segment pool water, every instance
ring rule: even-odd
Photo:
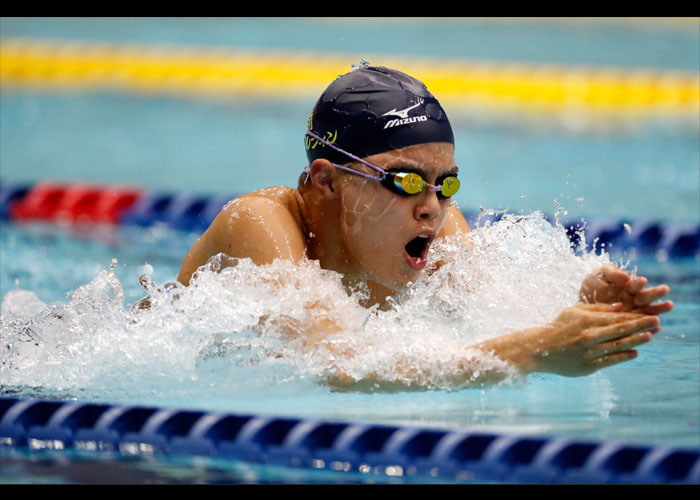
[[[423,350],[417,362],[445,361],[435,344],[470,340],[545,319],[569,303],[580,274],[609,258],[648,277],[651,284],[669,283],[675,309],[663,318],[663,329],[634,361],[577,379],[538,375],[488,388],[437,386],[431,391],[335,391],[322,382],[325,367],[272,339],[263,343],[248,330],[249,319],[233,316],[234,308],[254,316],[258,303],[233,308],[220,301],[244,300],[225,291],[232,282],[262,296],[267,291],[246,275],[205,276],[188,309],[166,293],[154,313],[133,317],[128,308],[146,293],[138,278],[145,274],[158,286],[174,279],[186,252],[199,235],[166,227],[78,226],[0,221],[0,297],[3,301],[2,340],[14,347],[4,353],[0,395],[105,401],[251,413],[482,430],[700,448],[700,263],[696,257],[669,259],[663,255],[574,255],[562,245],[561,235],[535,215],[519,227],[503,225],[483,230],[499,253],[480,262],[499,264],[506,271],[471,299],[455,298],[454,288],[425,289],[431,304],[412,297],[414,309],[436,314],[415,319],[424,329],[401,329],[401,318],[357,316],[377,332],[376,349],[353,370],[390,366],[387,345],[402,345],[400,356],[414,355],[416,346]],[[4,91],[0,92],[0,180],[32,183],[46,179],[141,187],[157,191],[234,195],[270,185],[294,185],[305,163],[301,140],[315,96],[293,100],[187,99],[108,92]],[[640,122],[632,126],[577,129],[543,119],[504,120],[487,116],[474,117],[456,110],[452,115],[462,187],[456,203],[471,214],[481,207],[521,214],[561,212],[574,220],[653,220],[700,223],[700,119]],[[618,68],[696,71],[700,60],[697,26],[680,23],[568,23],[465,20],[418,22],[288,20],[56,19],[1,19],[2,36],[40,36],[77,39],[273,48],[293,43],[292,50],[347,51],[349,62],[376,50],[376,37],[386,37],[383,51],[403,54]],[[120,464],[141,482],[363,482],[367,478],[329,475],[301,476],[248,464],[184,463],[138,460]],[[12,471],[0,480],[11,483],[14,471],[34,482],[85,482],[81,469],[95,475],[101,466],[120,467],[111,457],[87,461],[81,456],[25,454],[0,448],[0,463]],[[355,303],[338,293],[331,280],[306,268],[305,274],[330,300],[355,313]],[[510,259],[506,250],[525,229],[532,238]],[[38,349],[17,341],[28,327],[44,344]],[[275,314],[297,314],[292,294]],[[468,278],[470,259],[465,255],[453,275]],[[479,325],[454,337],[449,325]],[[222,312],[219,324],[209,322],[215,304]],[[433,343],[424,335],[435,323],[440,316]],[[529,267],[516,257],[537,259],[537,265]]]
[[[245,103],[197,102],[160,98],[150,99],[118,95],[45,95],[5,93],[0,94],[0,122],[14,125],[2,128],[3,140],[0,156],[3,179],[30,182],[45,180],[90,182],[141,187],[161,191],[235,195],[273,185],[294,186],[306,163],[303,147],[305,119],[314,103]],[[463,210],[476,211],[480,208],[554,212],[560,204],[572,215],[591,218],[649,219],[682,222],[700,222],[700,203],[697,192],[700,181],[700,163],[696,130],[650,126],[620,136],[568,133],[559,129],[485,125],[479,126],[454,116],[457,163],[463,187],[455,198]],[[86,127],[85,123],[101,123],[102,127]]]
[[[246,320],[232,314],[259,310],[239,298],[235,308],[219,303],[221,319],[208,326],[210,308],[179,310],[166,302],[143,326],[131,325],[133,317],[121,318],[121,313],[146,294],[138,279],[146,270],[157,284],[171,279],[180,266],[181,251],[195,235],[163,229],[156,239],[153,231],[126,227],[108,229],[100,238],[92,232],[89,240],[53,226],[5,227],[1,240],[6,262],[3,335],[14,340],[30,319],[35,333],[52,347],[32,352],[15,343],[16,358],[6,358],[2,383],[7,393],[38,397],[54,397],[174,406],[248,413],[446,427],[600,439],[615,439],[648,444],[700,445],[698,404],[700,392],[697,367],[700,351],[697,323],[700,276],[696,259],[680,259],[664,262],[648,257],[633,262],[654,283],[669,283],[676,306],[653,342],[641,348],[638,359],[582,379],[538,375],[487,389],[450,387],[439,390],[412,392],[335,392],[318,379],[315,363],[280,348],[276,338],[266,342],[245,332]],[[398,325],[386,330],[387,344],[403,337],[406,351],[417,347],[431,353],[431,344],[422,340],[419,332],[410,333]],[[192,301],[234,300],[221,294],[226,281],[203,283]],[[535,321],[519,309],[530,306],[531,301],[511,298],[499,305],[503,314],[519,315],[521,321]],[[492,293],[518,295],[517,279],[502,288],[484,291],[479,303],[488,309]],[[479,323],[494,334],[512,323],[492,324],[487,313],[466,315],[466,320]],[[45,314],[46,307],[66,316],[82,310],[83,320],[60,321]],[[73,301],[85,291],[99,298],[86,308]],[[7,311],[25,311],[18,328],[8,318]],[[252,278],[239,283],[250,297],[257,292]],[[374,368],[386,368],[387,360],[370,358],[364,361]],[[118,260],[112,271],[115,281],[104,278],[113,257]],[[113,302],[115,282],[123,291],[123,299]],[[67,272],[65,262],[78,257],[81,263]],[[544,316],[562,307],[556,304],[542,307]],[[173,358],[165,363],[158,349],[166,349]],[[556,269],[557,277],[542,277],[544,283],[559,279],[563,269]],[[327,300],[339,300],[331,286]],[[34,262],[32,272],[21,262]],[[328,283],[321,280],[315,284],[319,290]],[[580,396],[573,401],[569,396],[574,390]],[[374,350],[387,349],[379,341]],[[565,296],[566,287],[554,293]],[[257,345],[263,354],[251,352]],[[144,342],[154,350],[145,352]],[[8,304],[15,298],[22,304]]]
[[[317,379],[310,365],[299,365],[296,356],[281,360],[274,357],[280,347],[273,343],[260,346],[272,353],[272,357],[249,356],[251,351],[221,350],[222,355],[204,360],[199,354],[199,365],[192,369],[187,354],[198,341],[173,332],[186,346],[172,351],[174,362],[159,365],[162,351],[156,346],[151,354],[140,358],[139,343],[115,337],[114,351],[80,350],[81,342],[53,344],[38,359],[54,367],[37,367],[33,359],[20,359],[20,384],[8,379],[7,366],[3,366],[2,386],[4,396],[151,405],[249,414],[428,427],[442,429],[469,429],[475,432],[556,437],[697,449],[700,445],[700,382],[697,368],[700,357],[700,340],[697,327],[700,281],[696,259],[661,262],[649,257],[636,261],[653,283],[669,282],[676,305],[653,342],[641,348],[638,359],[584,378],[571,379],[540,375],[493,387],[402,392],[336,392]],[[85,483],[116,482],[148,484],[221,483],[292,483],[325,484],[489,482],[481,478],[392,477],[385,474],[294,468],[194,457],[132,456],[72,452],[29,451],[3,447],[0,453],[5,483]],[[77,282],[83,287],[81,275],[96,281],[100,262],[118,255],[121,259],[113,271],[124,285],[125,306],[144,295],[136,276],[144,270],[144,257],[153,265],[152,275],[170,277],[179,265],[179,258],[157,250],[165,246],[176,248],[192,235],[166,231],[150,251],[148,233],[120,228],[105,241],[86,241],[57,228],[32,226],[3,232],[2,253],[8,257],[7,247],[17,250],[17,240],[22,240],[24,256],[29,248],[43,248],[57,257],[51,264],[85,254],[84,264],[76,267]],[[60,266],[49,264],[34,279],[36,293],[61,309],[67,301],[54,283],[68,283]],[[72,331],[88,339],[109,338],[110,331],[88,323]],[[40,314],[32,320],[47,341],[62,330]],[[167,335],[150,330],[152,343],[165,341]],[[133,356],[134,364],[120,364],[124,352]],[[28,274],[26,269],[13,286],[16,291]],[[3,335],[13,331],[4,316]],[[183,359],[180,371],[172,368]],[[138,335],[145,330],[134,329],[131,334]]]
[[[204,457],[169,456],[149,457],[125,457],[116,453],[81,453],[72,451],[52,452],[27,452],[19,448],[9,449],[2,447],[0,451],[0,464],[5,474],[3,484],[24,484],[29,480],[34,484],[114,484],[121,485],[144,484],[152,485],[227,484],[246,485],[269,484],[351,485],[448,484],[463,484],[465,479],[434,478],[426,475],[393,477],[387,474],[323,469],[313,469]],[[494,481],[471,476],[469,480],[476,484],[488,484]]]

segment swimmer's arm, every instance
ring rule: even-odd
[[[635,348],[649,342],[658,330],[660,322],[658,316],[622,311],[622,304],[578,304],[563,311],[553,322],[541,327],[536,327],[500,337],[481,343],[478,347],[493,354],[507,362],[522,373],[550,373],[571,377],[589,375],[600,369],[633,359],[638,355]]]
[[[219,213],[210,226],[192,247],[186,256],[181,267],[178,279],[183,285],[188,285],[193,273],[213,256],[222,253],[234,258],[249,258],[257,265],[269,264],[276,259],[285,259],[297,262],[303,258],[305,249],[304,238],[297,222],[284,204],[267,198],[247,195],[235,200]]]
[[[514,374],[549,373],[570,377],[589,375],[601,369],[634,359],[637,355],[636,348],[650,341],[660,325],[658,316],[621,311],[622,304],[579,304],[564,310],[552,323],[508,334],[465,348],[464,357],[453,367],[448,369],[450,376],[440,375],[440,381],[449,383],[454,387],[482,387],[503,381]],[[383,380],[374,374],[358,381],[343,373],[335,374],[330,383],[337,388],[361,389],[367,387],[374,389],[422,389],[429,385],[431,367],[417,367],[409,362],[395,370],[397,380]],[[484,356],[473,355],[475,350],[480,351]]]

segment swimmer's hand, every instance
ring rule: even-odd
[[[674,305],[671,301],[655,302],[665,297],[670,292],[670,288],[665,284],[647,288],[647,278],[642,276],[633,278],[625,271],[613,265],[607,264],[585,278],[582,284],[579,294],[580,300],[585,303],[622,303],[622,311],[635,312],[646,314],[659,315],[670,311]]]
[[[648,342],[652,339],[653,332],[659,330],[659,316],[622,311],[623,304],[578,304],[563,311],[553,322],[543,327],[536,327],[485,342],[479,347],[491,350],[496,356],[510,363],[522,373],[542,372],[572,377],[588,375],[600,369],[633,359],[638,355],[635,348]]]

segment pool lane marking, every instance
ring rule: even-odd
[[[0,83],[4,89],[72,90],[107,89],[155,94],[235,96],[239,95],[264,98],[291,98],[317,96],[335,77],[350,70],[351,56],[334,53],[238,50],[232,48],[125,44],[18,38],[0,39]],[[376,64],[396,67],[423,80],[435,95],[452,107],[482,108],[494,110],[515,108],[544,112],[576,110],[640,114],[654,113],[687,115],[697,114],[700,109],[700,74],[691,72],[589,67],[566,67],[542,64],[504,63],[450,59],[430,59],[378,54],[365,57]]]

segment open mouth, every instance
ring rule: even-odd
[[[424,268],[427,262],[427,255],[430,244],[434,238],[428,234],[422,234],[410,240],[405,246],[404,251],[404,256],[407,260],[410,266],[415,269],[420,270]]]

